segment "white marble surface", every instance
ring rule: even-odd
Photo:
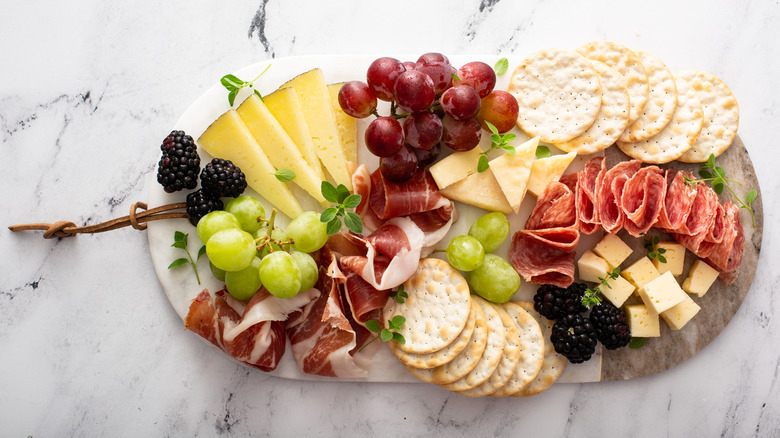
[[[474,0],[444,2],[248,1],[224,2],[90,2],[1,2],[0,7],[0,133],[4,162],[0,192],[6,204],[0,213],[0,225],[64,219],[94,223],[126,214],[133,202],[145,200],[154,178],[159,143],[188,104],[224,74],[265,58],[310,54],[419,54],[429,51],[466,55],[525,54],[548,46],[575,47],[593,39],[609,39],[656,54],[674,70],[697,68],[722,76],[736,94],[742,111],[739,133],[751,153],[763,192],[766,226],[757,277],[739,312],[718,338],[695,357],[667,372],[631,381],[596,384],[561,384],[531,399],[467,399],[428,385],[301,382],[274,378],[236,365],[184,330],[180,320],[168,303],[152,270],[145,233],[129,229],[62,240],[43,240],[40,233],[0,232],[0,436],[395,436],[399,435],[654,436],[780,436],[780,392],[777,382],[780,352],[776,291],[780,289],[778,208],[773,204],[780,182],[776,169],[780,64],[776,55],[780,32],[780,6],[777,1],[680,2],[588,2],[587,9],[578,2]]]

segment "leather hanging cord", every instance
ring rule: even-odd
[[[136,202],[131,207],[129,215],[98,224],[79,227],[74,223],[69,221],[60,221],[53,223],[37,223],[14,225],[8,227],[12,232],[34,230],[44,230],[43,237],[47,239],[58,237],[69,237],[81,233],[96,233],[109,231],[127,226],[131,226],[139,231],[147,228],[146,222],[163,219],[180,218],[189,218],[186,212],[168,212],[172,210],[186,208],[186,203],[173,203],[149,209],[145,202]],[[138,212],[139,208],[144,211]]]

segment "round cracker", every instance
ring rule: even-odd
[[[631,143],[617,142],[618,147],[627,155],[646,163],[662,164],[678,159],[691,149],[699,136],[703,125],[703,115],[702,106],[698,99],[694,90],[684,79],[675,78],[678,102],[672,119],[662,131],[649,139]]]
[[[487,342],[486,347],[475,367],[463,377],[451,383],[440,386],[446,389],[454,391],[464,391],[472,388],[480,384],[489,379],[498,366],[503,355],[503,351],[506,340],[506,331],[501,316],[497,310],[486,301],[474,295],[473,298],[481,306],[486,318],[488,330]]]
[[[647,74],[643,65],[636,54],[624,46],[610,41],[593,41],[575,50],[589,59],[602,62],[622,75],[625,79],[630,101],[629,124],[634,123],[639,117],[647,102],[649,93],[649,82]]]
[[[554,145],[565,152],[575,152],[580,155],[596,153],[605,149],[614,144],[628,125],[629,121],[630,100],[623,76],[603,63],[595,60],[590,60],[592,65],[599,75],[602,88],[602,101],[599,113],[593,124],[582,134],[569,141]]]
[[[519,107],[518,126],[531,137],[539,136],[543,142],[555,143],[567,141],[583,133],[595,120],[601,104],[601,87],[598,74],[588,61],[581,55],[575,52],[556,49],[546,49],[534,53],[520,63],[513,73],[507,90],[517,99]]]
[[[499,314],[506,333],[506,339],[501,358],[497,367],[488,379],[482,383],[470,389],[458,392],[461,395],[472,397],[485,396],[493,393],[497,390],[501,388],[514,376],[523,348],[517,326],[512,317],[506,312],[502,306],[488,302]],[[541,365],[541,354],[539,361]]]
[[[564,356],[555,352],[552,342],[545,342],[544,349],[544,357],[541,368],[535,378],[522,389],[518,392],[511,395],[517,397],[524,397],[534,395],[544,391],[552,385],[560,376],[563,372],[568,361]],[[540,315],[533,307],[533,303],[529,302],[516,302],[536,320],[541,329],[544,340],[550,339],[554,322]]]
[[[404,303],[398,303],[391,299],[383,312],[389,320],[396,315],[403,315],[407,321],[397,332],[404,336],[406,343],[396,345],[402,351],[419,354],[431,353],[442,349],[458,338],[468,321],[471,308],[471,298],[468,285],[462,275],[445,261],[433,258],[421,260],[414,275],[403,284],[408,295]]]
[[[413,375],[422,381],[428,383],[433,383],[433,369],[427,369],[417,368],[404,364],[405,368]]]
[[[388,343],[392,351],[405,366],[417,368],[428,369],[442,365],[449,362],[466,348],[470,340],[475,327],[476,319],[476,308],[480,307],[472,302],[468,322],[456,340],[451,343],[442,349],[432,353],[422,354],[418,354],[405,352],[398,347],[399,344],[395,342]]]
[[[677,102],[677,93],[673,75],[666,65],[658,58],[646,52],[637,51],[636,53],[646,70],[649,82],[649,91],[648,100],[637,120],[624,131],[619,140],[625,142],[635,142],[647,139],[661,132],[671,119],[674,113]]]
[[[545,342],[541,327],[535,319],[520,304],[513,302],[508,302],[503,304],[504,309],[508,314],[518,330],[521,349],[520,358],[513,374],[504,385],[491,394],[491,396],[506,396],[514,394],[520,391],[527,385],[536,378],[543,365],[545,353]]]
[[[433,369],[433,383],[441,385],[451,383],[462,378],[475,368],[487,346],[488,334],[489,331],[485,314],[481,306],[472,301],[475,312],[475,327],[467,347],[457,356],[451,361]]]
[[[704,120],[701,132],[696,142],[691,149],[678,160],[685,162],[692,163],[706,162],[711,154],[718,156],[724,152],[731,144],[736,134],[739,122],[739,111],[737,101],[730,89],[723,81],[710,73],[699,71],[686,71],[677,73],[677,77],[687,80],[696,93],[702,105]]]

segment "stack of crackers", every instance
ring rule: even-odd
[[[589,43],[573,51],[550,49],[538,51],[521,62],[512,75],[508,90],[518,101],[520,112],[517,125],[531,137],[540,136],[542,141],[553,144],[561,150],[583,154],[596,153],[616,143],[621,150],[629,156],[647,163],[665,163],[675,160],[692,163],[706,162],[711,153],[718,157],[730,146],[736,134],[739,118],[737,100],[724,82],[710,73],[699,71],[685,71],[673,74],[661,60],[646,52],[634,51],[613,42],[599,41]]]
[[[404,315],[406,322],[399,331],[407,341],[403,344],[390,340],[390,348],[412,374],[420,379],[465,396],[530,396],[545,390],[561,375],[566,363],[566,358],[554,352],[553,346],[544,340],[549,338],[553,323],[534,312],[532,303],[522,302],[492,303],[470,293],[466,281],[458,271],[443,260],[430,258],[420,261],[417,271],[403,286],[409,297],[401,304],[392,299],[384,309],[387,320],[396,315]]]

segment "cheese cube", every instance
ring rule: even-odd
[[[687,295],[680,287],[671,272],[667,271],[638,290],[638,293],[644,303],[652,312],[659,314],[684,301]]]
[[[593,248],[593,252],[603,258],[609,265],[611,270],[617,267],[632,254],[632,249],[614,234],[606,233],[600,242]]]
[[[708,290],[718,277],[719,273],[717,271],[701,260],[696,260],[693,264],[690,270],[687,278],[683,281],[682,288],[687,292],[702,297]]]
[[[687,294],[684,301],[661,313],[661,316],[672,330],[679,330],[699,312],[700,308]]]
[[[666,250],[662,255],[667,261],[664,263],[658,260],[658,258],[653,259],[653,263],[658,271],[662,274],[667,271],[671,271],[675,277],[682,274],[685,256],[685,249],[683,245],[673,242],[660,242],[656,247],[660,249],[662,248]]]
[[[600,286],[600,293],[617,307],[621,307],[629,296],[634,292],[635,287],[624,278],[619,276],[614,279],[611,278],[607,279],[606,284]]]
[[[642,257],[626,269],[621,270],[620,274],[637,288],[641,288],[654,279],[661,275],[661,274],[655,267],[651,260],[646,257]]]
[[[660,337],[660,327],[659,318],[657,314],[650,312],[646,306],[639,304],[635,305],[627,305],[625,308],[626,317],[630,332],[632,337]]]
[[[583,281],[597,283],[601,282],[600,278],[606,278],[609,267],[606,261],[595,254],[591,251],[585,251],[578,261],[578,278]]]
[[[437,187],[441,190],[455,183],[464,179],[472,174],[477,173],[479,158],[483,151],[479,146],[467,151],[455,152],[433,165],[429,169],[430,173],[437,185]]]

